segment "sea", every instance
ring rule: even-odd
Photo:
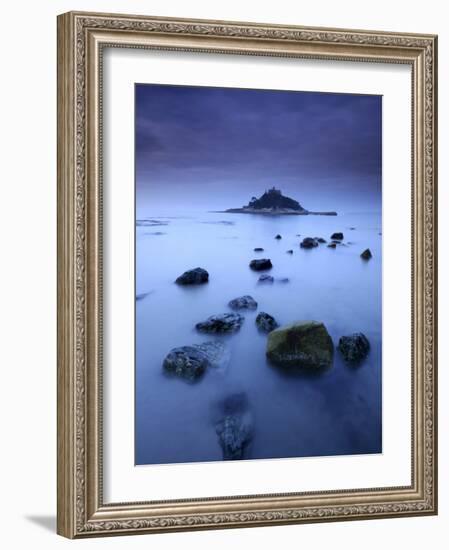
[[[382,233],[381,212],[339,212],[338,216],[277,216],[183,211],[176,216],[150,210],[140,214],[136,223],[135,394],[135,463],[139,465],[221,461],[223,453],[216,430],[221,403],[233,395],[244,396],[251,419],[252,435],[242,457],[247,460],[382,453]],[[336,347],[341,336],[363,331],[370,343],[370,352],[363,362],[356,366],[346,364],[336,348],[332,367],[318,372],[304,371],[289,372],[269,363],[266,358],[267,335],[256,330],[255,318],[260,311],[268,312],[281,325],[303,320],[316,320],[324,323]],[[172,348],[218,340],[227,344],[230,354],[229,364],[224,369],[210,369],[194,383],[165,374],[161,364]],[[251,295],[259,303],[256,311],[241,311],[246,320],[239,332],[225,335],[200,334],[194,326],[212,315],[231,311],[227,302],[242,295]],[[179,286],[173,281],[185,271],[200,266],[209,272],[209,282],[198,286]],[[329,243],[333,232],[344,232],[344,241],[333,250],[323,243],[311,250],[298,246],[304,237],[322,237]],[[274,266],[268,273],[275,278],[272,284],[258,282],[260,273],[249,269],[250,260],[268,257]],[[373,257],[366,262],[359,256],[368,247]],[[253,252],[256,247],[264,248],[264,252]]]

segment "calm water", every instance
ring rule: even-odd
[[[316,216],[290,216],[272,217],[216,213],[184,213],[178,218],[157,218],[149,212],[143,217],[158,221],[161,225],[136,225],[136,294],[146,296],[136,301],[136,464],[166,463],[222,460],[222,452],[215,430],[218,403],[228,395],[243,392],[247,395],[254,426],[254,434],[245,456],[250,459],[369,453],[381,452],[381,242],[381,213],[347,213],[336,217]],[[255,319],[258,311],[267,311],[282,325],[298,320],[315,320],[324,322],[335,344],[340,336],[362,330],[371,342],[371,352],[359,368],[346,365],[336,350],[333,367],[319,374],[288,374],[267,362],[265,356],[266,336],[256,330]],[[162,360],[173,347],[214,340],[227,341],[231,351],[231,361],[226,370],[208,370],[202,379],[193,384],[163,375]],[[199,334],[194,325],[214,314],[230,311],[227,305],[230,299],[247,294],[253,296],[259,305],[257,312],[242,312],[246,319],[240,332],[227,336]],[[330,249],[325,244],[311,250],[299,249],[300,238],[307,236],[329,238],[334,231],[343,231],[347,246]],[[173,284],[176,277],[193,267],[203,267],[210,273],[210,283],[195,287],[184,287]],[[274,284],[258,284],[259,273],[249,270],[248,263],[256,257],[270,258],[274,267],[269,273],[276,279]],[[374,257],[366,263],[358,255],[369,246]],[[254,247],[264,247],[265,253],[254,253]],[[284,277],[290,278],[288,284],[276,280]],[[283,240],[273,239],[279,232]],[[295,250],[293,255],[285,253],[289,249]]]

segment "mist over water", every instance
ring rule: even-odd
[[[381,212],[373,211],[368,200],[363,210],[357,200],[336,216],[265,216],[208,212],[197,205],[170,204],[156,209],[154,201],[138,200],[137,220],[151,220],[147,224],[137,221],[136,229],[136,307],[136,464],[154,464],[222,460],[223,455],[215,429],[218,418],[218,403],[228,395],[245,392],[254,423],[254,433],[244,457],[250,459],[377,453],[382,451],[381,396]],[[268,362],[265,356],[267,336],[257,330],[255,319],[259,311],[270,313],[282,325],[301,320],[323,321],[336,347],[340,336],[362,331],[372,344],[369,354],[360,366],[347,366],[336,349],[332,367],[318,373],[305,372],[290,374]],[[231,354],[230,365],[224,370],[208,369],[203,377],[193,384],[164,374],[161,363],[173,347],[218,340],[228,344]],[[257,311],[241,311],[245,320],[240,332],[228,335],[206,335],[196,331],[195,324],[214,314],[229,312],[228,301],[247,293],[259,303]],[[330,234],[342,230],[346,245],[331,249],[324,243],[311,250],[301,249],[298,245],[304,236],[322,237],[330,242]],[[210,274],[209,283],[190,287],[175,285],[174,280],[185,271],[196,267],[204,267]],[[274,267],[268,272],[276,279],[273,284],[258,284],[259,273],[249,270],[250,259],[271,258]],[[369,247],[374,257],[363,262],[360,253]],[[255,253],[254,247],[263,247],[265,252]],[[226,207],[242,206],[234,201]],[[278,281],[286,276],[290,282]]]

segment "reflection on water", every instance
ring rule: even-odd
[[[265,217],[240,214],[206,213],[197,215],[186,212],[180,217],[157,218],[150,212],[136,228],[136,464],[166,463],[223,460],[223,451],[216,431],[217,411],[234,396],[244,396],[246,409],[251,417],[252,434],[243,456],[250,459],[369,453],[381,453],[381,213],[340,215],[336,217],[316,216]],[[290,373],[268,363],[265,357],[266,335],[257,330],[254,319],[261,310],[273,315],[281,325],[297,320],[315,320],[324,322],[336,346],[340,336],[361,331],[370,339],[371,349],[365,361],[358,368],[346,365],[336,350],[332,367],[319,373],[301,372]],[[181,379],[165,376],[162,370],[163,359],[172,348],[213,340],[225,342],[230,346],[231,360],[225,369],[209,369],[197,383],[189,384]],[[258,310],[241,312],[246,318],[239,332],[227,335],[200,334],[194,325],[214,314],[229,312],[228,300],[249,294],[258,302]],[[204,267],[210,274],[209,284],[191,287],[178,286],[173,282],[185,269]],[[299,248],[301,238],[307,236],[329,238],[335,231],[343,231],[346,245],[331,249],[325,244],[310,250]],[[270,273],[274,278],[273,284],[258,284],[259,273],[250,270],[248,264],[253,258],[271,258],[273,266]],[[164,225],[164,234],[148,235],[148,226]],[[363,261],[359,254],[368,247],[374,255],[370,261]],[[265,252],[254,252],[255,247],[262,247]]]

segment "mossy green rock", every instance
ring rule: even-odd
[[[299,321],[292,324],[281,327],[269,333],[267,343],[267,349],[266,354],[269,360],[278,365],[288,367],[319,368],[329,367],[332,363],[334,350],[334,346],[331,338],[326,328],[323,323],[314,321]]]

